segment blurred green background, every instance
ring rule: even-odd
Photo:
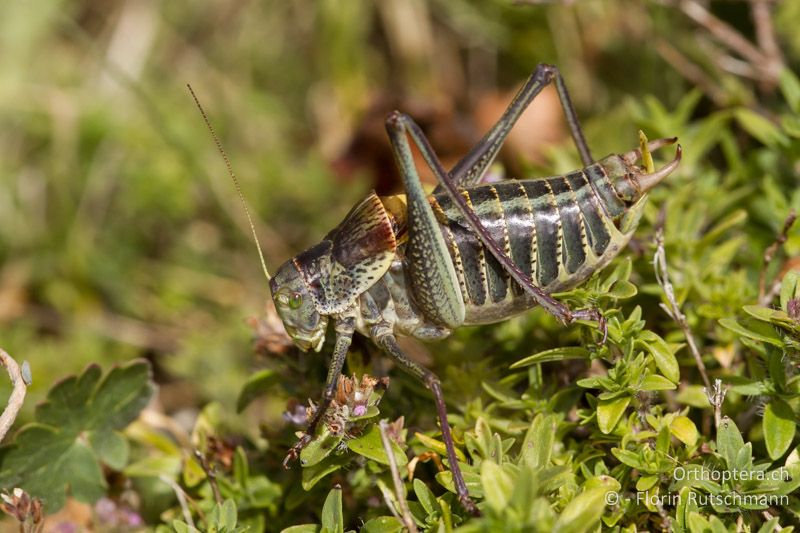
[[[224,166],[185,87],[192,83],[226,149],[257,220],[257,228],[271,269],[322,237],[369,188],[385,193],[398,188],[381,119],[396,107],[420,120],[445,161],[451,163],[478,139],[539,61],[560,66],[596,157],[636,146],[639,123],[632,103],[649,95],[670,110],[694,87],[698,92],[697,116],[740,104],[764,112],[777,97],[777,79],[756,69],[770,66],[738,56],[685,10],[686,3],[626,1],[514,2],[507,0],[294,0],[162,2],[153,1],[31,0],[0,3],[0,345],[17,359],[30,361],[34,379],[21,420],[30,420],[33,407],[55,380],[92,362],[108,363],[143,356],[153,361],[161,387],[158,407],[168,413],[192,412],[213,399],[232,409],[244,381],[261,360],[253,351],[248,317],[264,315],[268,292],[242,210]],[[504,158],[510,174],[560,172],[579,166],[552,96],[545,95]],[[770,2],[780,52],[768,50],[754,26],[749,1],[701,3],[768,57],[795,68],[800,57],[800,2]],[[323,358],[312,354],[298,363],[297,382],[305,369],[324,376]],[[248,414],[254,420],[278,423],[284,402]],[[764,243],[776,228],[764,226]]]

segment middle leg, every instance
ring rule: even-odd
[[[439,378],[431,371],[409,358],[402,350],[393,334],[385,330],[379,332],[379,328],[375,328],[374,341],[398,363],[407,372],[413,375],[423,382],[433,395],[441,428],[442,436],[446,449],[457,497],[464,508],[474,516],[479,516],[480,512],[469,496],[468,490],[458,463],[451,431],[447,418],[447,412]]]

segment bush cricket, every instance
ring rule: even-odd
[[[399,334],[430,341],[446,337],[457,327],[501,321],[539,305],[567,325],[579,319],[597,321],[605,339],[605,325],[601,313],[595,308],[572,310],[549,294],[575,287],[606,265],[626,246],[639,222],[648,191],[676,169],[682,156],[679,144],[674,159],[656,171],[649,152],[676,142],[675,138],[650,141],[641,148],[595,160],[589,150],[563,80],[556,67],[540,63],[497,122],[480,141],[452,170],[446,172],[420,128],[410,117],[396,111],[387,116],[386,127],[406,194],[380,198],[373,192],[353,208],[342,222],[317,244],[285,262],[270,277],[259,245],[259,254],[270,285],[273,301],[286,330],[300,350],[321,350],[329,321],[333,322],[335,345],[322,397],[302,437],[289,451],[283,465],[288,465],[312,439],[336,391],[338,380],[355,331],[368,337],[406,371],[420,379],[432,393],[458,499],[471,514],[479,513],[468,492],[457,460],[439,377],[407,356],[396,341]],[[584,168],[559,176],[480,184],[515,122],[542,89],[553,82]],[[414,143],[439,182],[432,195],[425,192],[417,174],[409,140]],[[208,123],[232,178],[236,180],[219,142]]]

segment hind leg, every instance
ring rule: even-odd
[[[592,157],[564,82],[557,67],[545,64],[539,64],[498,121],[466,156],[456,164],[448,174],[457,187],[465,188],[479,183],[488,168],[494,160],[513,126],[537,95],[550,83],[554,83],[573,139],[585,167],[595,162]]]

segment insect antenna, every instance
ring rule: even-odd
[[[270,281],[271,277],[268,271],[265,260],[248,206],[237,178],[232,168],[230,161],[223,148],[221,143],[214,130],[208,117],[198,99],[190,84],[186,84],[197,107],[198,108],[219,152],[223,158],[229,174],[232,180],[245,211],[255,244],[257,248],[261,263],[262,269],[267,280]]]

